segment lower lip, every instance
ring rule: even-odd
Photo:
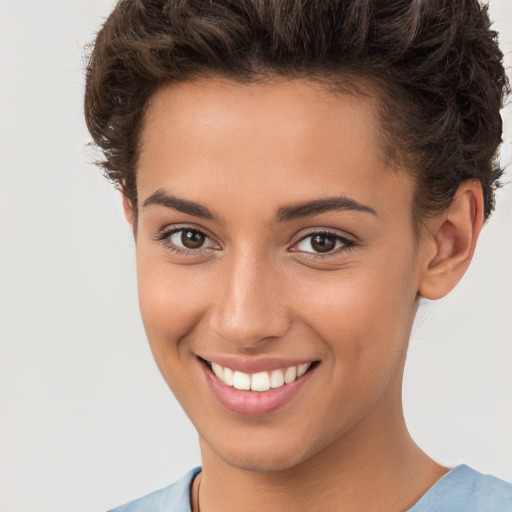
[[[268,390],[263,392],[240,390],[225,384],[213,374],[211,370],[204,364],[200,363],[210,389],[215,397],[225,408],[234,413],[247,416],[259,416],[268,414],[284,406],[293,400],[301,391],[306,383],[315,371],[316,367],[308,371],[302,376],[292,383],[284,385],[278,388]]]

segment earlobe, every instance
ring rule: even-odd
[[[134,213],[132,203],[130,199],[121,191],[122,203],[124,214],[125,217],[127,221],[132,227],[133,229]]]
[[[484,216],[483,211],[483,197],[480,183],[475,180],[468,180],[460,185],[450,207],[442,214],[428,221],[428,232],[430,252],[425,259],[425,263],[419,286],[419,293],[422,297],[433,300],[442,298],[456,286],[468,268],[473,256],[479,234],[483,225]]]

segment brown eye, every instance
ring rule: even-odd
[[[203,232],[196,229],[183,228],[181,229],[177,229],[168,234],[164,234],[161,239],[163,241],[168,245],[177,249],[178,250],[183,250],[196,251],[204,249],[216,249],[220,247]]]
[[[201,248],[204,244],[206,238],[205,234],[198,231],[190,230],[181,230],[181,242],[183,246],[189,249],[196,249]]]
[[[333,235],[323,234],[318,234],[311,237],[311,243],[310,241],[311,246],[316,252],[323,253],[331,251],[336,247],[337,239]]]
[[[353,241],[341,235],[328,232],[316,232],[302,238],[296,245],[294,250],[306,253],[316,254],[319,255],[329,253],[335,253],[342,249],[348,249],[354,245]]]

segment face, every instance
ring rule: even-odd
[[[380,151],[377,123],[371,103],[358,97],[333,94],[306,80],[277,80],[266,84],[244,85],[213,78],[163,87],[153,97],[145,124],[138,173],[139,212],[136,241],[140,306],[147,336],[160,371],[198,431],[203,451],[238,468],[268,472],[293,467],[352,440],[362,440],[372,432],[387,433],[400,413],[401,378],[408,339],[417,304],[418,281],[421,265],[421,246],[415,244],[411,219],[413,183],[406,173],[386,166]]]

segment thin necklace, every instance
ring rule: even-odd
[[[200,512],[199,497],[199,492],[202,479],[202,471],[198,476],[199,479],[198,482],[196,493],[196,510],[193,512]]]

